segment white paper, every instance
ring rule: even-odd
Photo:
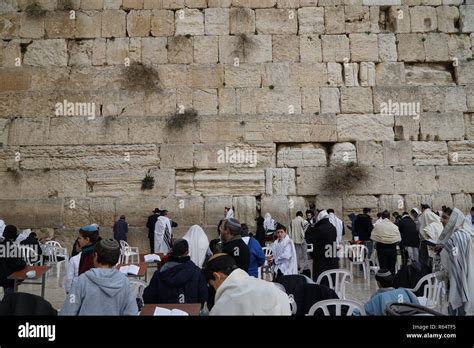
[[[154,316],[189,316],[189,314],[188,313],[178,309],[174,309],[170,310],[165,308],[160,307],[156,307],[154,312]]]
[[[135,265],[126,265],[128,266],[124,266],[120,267],[119,271],[122,273],[127,274],[138,275],[140,267]]]
[[[153,254],[149,254],[144,256],[144,260],[146,263],[159,262],[161,261],[161,259],[159,255]]]

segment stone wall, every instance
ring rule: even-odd
[[[180,235],[192,224],[202,224],[212,238],[224,206],[235,205],[237,217],[254,227],[257,205],[283,223],[312,202],[317,207],[334,208],[340,216],[366,207],[403,211],[428,201],[438,210],[444,203],[467,211],[472,206],[474,174],[474,0],[14,0],[2,0],[0,8],[0,217],[22,228],[54,228],[59,239],[70,242],[80,225],[97,222],[107,234],[116,217],[125,213],[131,226],[130,242],[143,248],[146,244],[145,220],[154,207],[166,207],[180,226],[176,235]],[[368,180],[344,192],[330,192],[326,174],[332,165],[354,162],[368,167]],[[169,119],[193,108],[198,114],[198,122],[185,123],[181,129],[166,126]],[[141,190],[142,180],[148,172],[156,179],[153,190]],[[129,64],[145,67],[145,76],[131,76]],[[57,103],[77,103],[71,112],[57,112]],[[94,106],[94,113],[88,115],[86,106]],[[140,88],[128,87],[138,79]],[[149,83],[152,74],[159,83]]]

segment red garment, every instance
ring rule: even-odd
[[[91,252],[87,254],[81,254],[81,258],[80,259],[78,275],[82,275],[81,274],[86,272],[92,268],[94,268],[94,254],[95,253]]]

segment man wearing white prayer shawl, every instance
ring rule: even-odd
[[[197,225],[192,225],[183,238],[183,239],[187,240],[189,247],[189,255],[192,261],[200,268],[202,268],[203,263],[206,257],[207,251],[209,247],[209,242],[208,238],[206,234],[201,227]]]
[[[297,255],[298,267],[300,271],[306,268],[308,262],[307,251],[307,245],[305,239],[305,230],[309,227],[310,223],[304,219],[302,211],[298,211],[295,218],[291,222],[289,229],[289,237],[294,243]]]
[[[3,222],[5,221],[0,219],[0,240],[4,239],[3,238],[3,233],[6,226],[5,222]]]
[[[158,218],[155,224],[154,243],[155,248],[154,253],[159,253],[168,254],[171,248],[172,244],[172,235],[171,220],[167,217],[167,212],[166,210],[162,212],[163,215]]]
[[[285,226],[279,224],[276,228],[276,234],[277,238],[271,246],[273,254],[272,255],[272,263],[273,273],[275,274],[275,278],[285,275],[291,275],[298,274],[297,257],[295,247],[293,241],[289,237]]]
[[[454,315],[474,315],[474,232],[468,223],[466,223],[465,217],[459,209],[455,208],[452,210],[448,208],[443,211],[442,217],[442,221],[444,228],[443,232],[440,236],[437,250],[441,249],[440,256],[441,269],[443,272],[444,278],[448,280],[448,292],[449,314]]]
[[[291,311],[289,299],[287,294],[276,287],[273,283],[250,276],[244,271],[237,267],[234,259],[227,254],[217,254],[210,258],[204,273],[207,281],[216,291],[215,298],[215,303],[209,315],[291,315]]]
[[[421,239],[420,244],[419,259],[420,263],[428,265],[430,256],[432,259],[435,255],[434,246],[437,242],[439,237],[443,230],[443,226],[441,223],[440,217],[434,213],[427,205],[422,205],[423,211],[419,219],[420,231],[420,235]]]
[[[328,209],[327,212],[329,215],[329,220],[333,225],[336,229],[337,235],[337,239],[336,241],[338,246],[342,243],[344,226],[342,220],[337,217],[333,209]]]
[[[265,215],[264,222],[264,228],[266,233],[274,232],[275,231],[276,223],[274,219],[272,219],[272,217],[270,213],[266,213]]]

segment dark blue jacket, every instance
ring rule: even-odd
[[[262,266],[264,264],[265,260],[265,256],[259,242],[254,238],[253,237],[249,237],[248,246],[250,255],[250,259],[248,271],[248,274],[255,277],[258,277],[258,267]],[[243,239],[245,238],[244,236]]]
[[[189,303],[199,303],[203,304],[207,300],[208,292],[207,284],[202,274],[201,269],[192,262],[189,257],[174,258],[170,257],[169,261],[164,265],[162,269],[155,272],[148,287],[144,291],[143,297],[144,303],[151,304],[166,304]]]
[[[118,240],[116,241],[120,241],[122,240],[127,241],[128,225],[128,224],[125,220],[121,219],[120,219],[115,222],[113,229],[114,235],[114,239]]]

